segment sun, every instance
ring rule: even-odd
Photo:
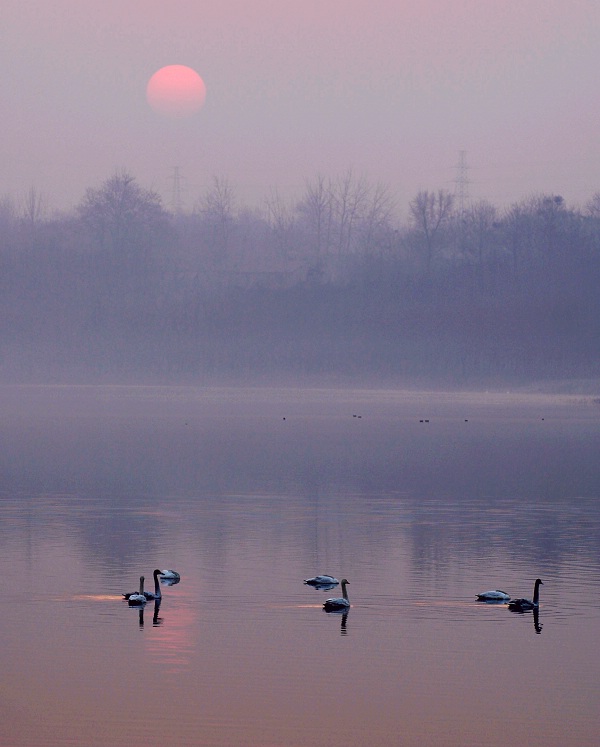
[[[187,117],[195,113],[203,106],[206,96],[206,87],[203,80],[197,72],[191,68],[183,65],[170,65],[161,68],[152,75],[148,82],[146,90],[146,97],[149,104],[156,112],[170,117],[179,118]]]

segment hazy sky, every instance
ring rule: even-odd
[[[600,186],[600,2],[596,0],[242,0],[2,0],[0,11],[0,194],[19,196],[35,185],[53,207],[69,208],[80,200],[86,187],[96,186],[121,167],[130,170],[144,187],[153,187],[170,201],[174,166],[179,166],[186,190],[182,197],[190,208],[214,174],[229,179],[243,203],[258,202],[274,186],[286,195],[301,194],[305,181],[319,174],[334,177],[350,169],[393,187],[401,210],[419,188],[454,188],[459,150],[467,151],[469,195],[502,205],[540,190],[562,194],[570,204],[583,204]],[[180,63],[197,69],[207,85],[206,106],[187,120],[169,120],[150,109],[144,96],[147,80],[159,67]]]

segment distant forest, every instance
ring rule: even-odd
[[[522,385],[600,378],[600,191],[583,208],[571,209],[558,194],[537,194],[501,210],[486,201],[459,205],[449,190],[421,191],[408,203],[405,220],[399,222],[390,190],[349,172],[338,178],[314,177],[299,200],[288,201],[273,189],[260,210],[240,206],[232,185],[216,177],[192,211],[168,210],[154,191],[143,188],[131,174],[119,171],[96,188],[90,188],[71,212],[49,215],[42,195],[34,188],[17,204],[10,196],[0,200],[0,379],[5,382],[326,383],[330,384],[468,387]]]

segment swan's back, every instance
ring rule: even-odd
[[[326,611],[333,611],[337,610],[348,609],[350,605],[349,601],[343,598],[333,598],[325,601],[323,606]]]
[[[343,596],[338,598],[330,598],[325,601],[323,606],[325,611],[334,611],[348,609],[350,605],[346,587],[349,582],[345,577],[341,582]]]
[[[180,574],[174,570],[166,569],[159,572],[162,579],[173,580],[180,580]]]
[[[338,579],[330,575],[324,574],[320,575],[307,579],[303,580],[305,584],[313,586],[328,586],[332,587],[338,585],[339,583]]]
[[[509,609],[515,611],[530,611],[539,608],[539,586],[543,584],[542,580],[538,578],[535,582],[533,600],[525,598],[518,598],[510,601],[508,605]]]
[[[493,590],[486,591],[476,595],[477,599],[480,601],[507,601],[511,598],[509,594],[502,590],[497,589]]]
[[[144,576],[140,576],[139,591],[129,593],[125,593],[122,595],[124,599],[128,601],[131,605],[135,605],[145,603],[147,598],[144,592]],[[143,602],[140,600],[143,598]]]
[[[508,605],[509,609],[516,611],[525,611],[532,610],[538,606],[531,600],[524,598],[519,598],[510,601]]]

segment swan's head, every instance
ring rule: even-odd
[[[155,579],[162,574],[162,570],[158,569],[156,569],[153,571],[153,575]]]
[[[543,584],[542,580],[538,578],[537,580],[536,578],[535,584],[536,586],[543,585]]]
[[[344,578],[341,580],[341,584],[349,585],[351,583],[345,578]]]

